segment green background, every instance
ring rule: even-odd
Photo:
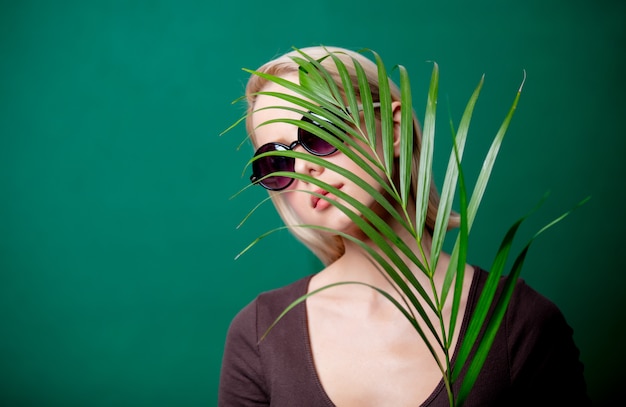
[[[247,184],[249,147],[236,148],[245,137],[243,126],[219,136],[244,110],[230,103],[242,94],[247,75],[240,68],[253,68],[294,46],[338,45],[354,49],[369,47],[380,53],[387,65],[404,64],[411,75],[417,114],[422,117],[432,60],[441,68],[437,172],[443,172],[449,150],[448,116],[458,123],[464,105],[484,72],[486,80],[474,117],[465,167],[471,181],[527,70],[524,91],[472,233],[470,261],[488,268],[506,228],[550,191],[548,200],[521,231],[519,246],[541,226],[589,195],[592,201],[542,236],[531,249],[522,277],[560,306],[574,329],[592,396],[599,406],[616,398],[622,381],[617,376],[625,359],[623,244],[626,165],[624,161],[626,2],[604,0],[458,1],[336,1],[268,3],[245,0],[226,3],[203,1],[21,1],[0,4],[0,406],[215,406],[223,342],[230,318],[259,292],[285,284],[319,269],[317,261],[286,233],[274,234],[236,261],[234,256],[257,236],[281,223],[268,204],[239,229],[235,226],[265,194],[261,189],[248,190],[234,200],[229,198]]]

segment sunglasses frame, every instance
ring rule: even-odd
[[[321,153],[317,152],[305,143],[303,141],[302,132],[307,131],[300,127],[297,128],[297,139],[288,145],[278,142],[269,142],[259,147],[256,151],[253,157],[266,153],[278,151],[293,151],[294,148],[300,145],[309,153],[315,156],[322,157],[330,156],[338,151],[338,148],[334,146],[330,143],[313,133],[308,132],[313,136],[327,143],[333,149],[327,153]],[[270,191],[279,191],[288,188],[293,182],[295,178],[291,178],[285,186],[277,188],[270,187],[264,184],[264,177],[270,176],[271,172],[264,176],[258,175],[254,169],[255,166],[253,161],[253,172],[249,179],[253,184],[257,184]],[[336,127],[331,121],[311,111],[308,111],[309,114],[326,123],[327,125]],[[313,124],[322,129],[326,128],[317,122],[303,115],[300,120]],[[259,153],[263,148],[270,145],[276,147],[281,147],[270,151],[266,151]],[[295,157],[282,157],[292,161],[295,166]],[[279,177],[290,178],[285,176],[281,176]],[[296,171],[287,171],[291,173]],[[339,137],[335,136],[339,141]]]

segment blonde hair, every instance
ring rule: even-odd
[[[338,235],[331,238],[325,233],[313,228],[297,227],[301,223],[293,210],[286,203],[279,193],[268,191],[279,215],[292,233],[319,258],[322,263],[327,265],[333,262],[343,255],[344,251],[343,241]],[[371,89],[372,97],[374,101],[378,100],[378,73],[376,64],[360,53],[339,47],[323,47],[319,46],[299,49],[304,53],[318,60],[332,53],[343,61],[350,75],[353,86],[358,92],[357,76],[352,59],[357,60],[364,70]],[[264,64],[256,71],[280,77],[293,73],[298,72],[299,66],[292,58],[296,56],[301,56],[299,52],[294,50]],[[258,147],[251,119],[255,104],[256,93],[260,91],[268,84],[267,80],[257,75],[252,75],[247,84],[245,92],[248,104],[247,108],[246,129],[255,148]],[[417,173],[419,166],[419,159],[421,144],[421,127],[413,111],[414,155],[413,153],[411,197],[415,202],[417,191]],[[426,230],[431,234],[435,223],[439,201],[439,195],[435,185],[431,181],[426,223]],[[341,90],[342,86],[340,75],[332,58],[325,58],[322,63]],[[400,90],[390,78],[389,83],[392,101],[400,101]],[[458,216],[454,214],[449,218],[449,228],[458,227]]]

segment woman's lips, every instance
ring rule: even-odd
[[[321,210],[325,209],[331,205],[331,204],[327,199],[323,199],[315,195],[311,195],[311,204],[312,208],[317,210]],[[321,188],[317,189],[314,192],[327,198],[337,198],[332,194],[327,191]],[[334,188],[339,189],[344,185],[340,184],[338,185],[333,185]]]

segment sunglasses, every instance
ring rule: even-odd
[[[260,185],[266,189],[274,191],[280,191],[290,186],[295,178],[284,176],[267,176],[276,172],[295,172],[295,158],[275,155],[260,158],[253,161],[252,166],[252,173],[250,180],[252,183]],[[255,151],[254,157],[264,153],[278,151],[289,151],[300,145],[308,152],[316,156],[328,156],[336,152],[338,149],[327,141],[306,130],[298,127],[297,136],[297,140],[289,145],[276,142],[266,143]],[[303,115],[301,120],[313,124],[318,127],[326,130],[331,126],[337,128],[330,121],[310,111],[308,113],[320,121],[313,120]],[[373,108],[380,108],[380,102],[373,102]],[[360,111],[363,106],[359,106]],[[320,122],[324,122],[323,126]],[[333,134],[338,139],[340,138]]]
[[[295,172],[295,158],[278,155],[260,157],[252,162],[252,174],[250,178],[251,182],[260,185],[269,190],[276,191],[282,190],[290,186],[295,178],[284,176],[267,176],[273,173],[279,172]],[[338,149],[327,141],[302,128],[298,127],[297,134],[297,140],[289,145],[276,142],[271,142],[263,145],[255,152],[254,157],[264,153],[279,151],[288,151],[293,150],[296,146],[301,145],[307,152],[316,156],[328,156],[336,152]],[[303,116],[301,120],[312,124],[322,129],[327,132],[329,127],[334,125],[329,121],[311,111],[307,112],[318,120],[313,120],[308,117]]]

